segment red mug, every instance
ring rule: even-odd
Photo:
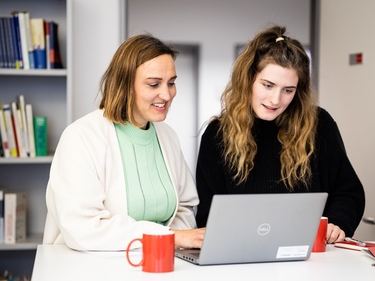
[[[147,272],[159,273],[166,272],[170,272],[174,271],[174,258],[175,252],[174,235],[174,231],[166,231],[168,232],[156,233],[144,233],[142,239],[140,238],[133,239],[129,244],[126,251],[127,261],[128,259],[129,264],[135,267],[142,266],[142,271]],[[142,259],[137,265],[130,260],[129,253],[131,246],[136,241],[142,242]]]
[[[328,224],[328,218],[326,217],[321,217],[321,218],[316,236],[312,250],[312,252],[325,252],[326,250],[326,236]]]

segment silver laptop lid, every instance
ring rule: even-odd
[[[219,264],[301,260],[309,259],[319,223],[327,198],[327,193],[294,193],[292,194],[246,194],[214,195],[206,227],[206,231],[199,259],[199,264]]]

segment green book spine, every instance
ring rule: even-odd
[[[34,116],[33,120],[34,122],[35,145],[35,148],[36,156],[47,156],[47,117],[45,116]]]

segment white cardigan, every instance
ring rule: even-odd
[[[43,244],[65,244],[73,249],[82,250],[124,250],[132,239],[142,237],[143,232],[156,230],[179,229],[186,229],[195,228],[196,224],[193,210],[198,204],[198,197],[194,180],[181,152],[179,141],[175,132],[165,123],[154,123],[156,131],[169,174],[175,189],[178,204],[173,216],[165,226],[146,221],[136,221],[128,215],[125,183],[120,150],[113,123],[104,117],[102,110],[97,109],[68,126],[64,131],[57,147],[51,167],[49,180],[46,193],[46,200],[48,212],[45,227]]]

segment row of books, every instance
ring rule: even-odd
[[[31,280],[29,276],[30,275],[23,274],[23,276],[15,275],[15,276],[10,272],[7,270],[5,270],[3,275],[0,275],[0,280],[15,281],[29,281]]]
[[[11,15],[0,17],[0,68],[27,69],[46,69],[63,68],[62,64],[58,36],[58,24],[53,21],[47,21],[42,18],[30,18],[30,13],[26,11],[14,11]]]
[[[26,192],[8,192],[5,190],[0,190],[0,243],[10,244],[14,244],[18,242],[22,242],[26,240],[27,236],[27,196]]]
[[[47,116],[34,116],[32,106],[31,104],[26,104],[24,96],[20,95],[17,99],[9,104],[0,104],[0,157],[10,158],[14,157],[27,158],[32,158],[38,156],[47,156]]]

